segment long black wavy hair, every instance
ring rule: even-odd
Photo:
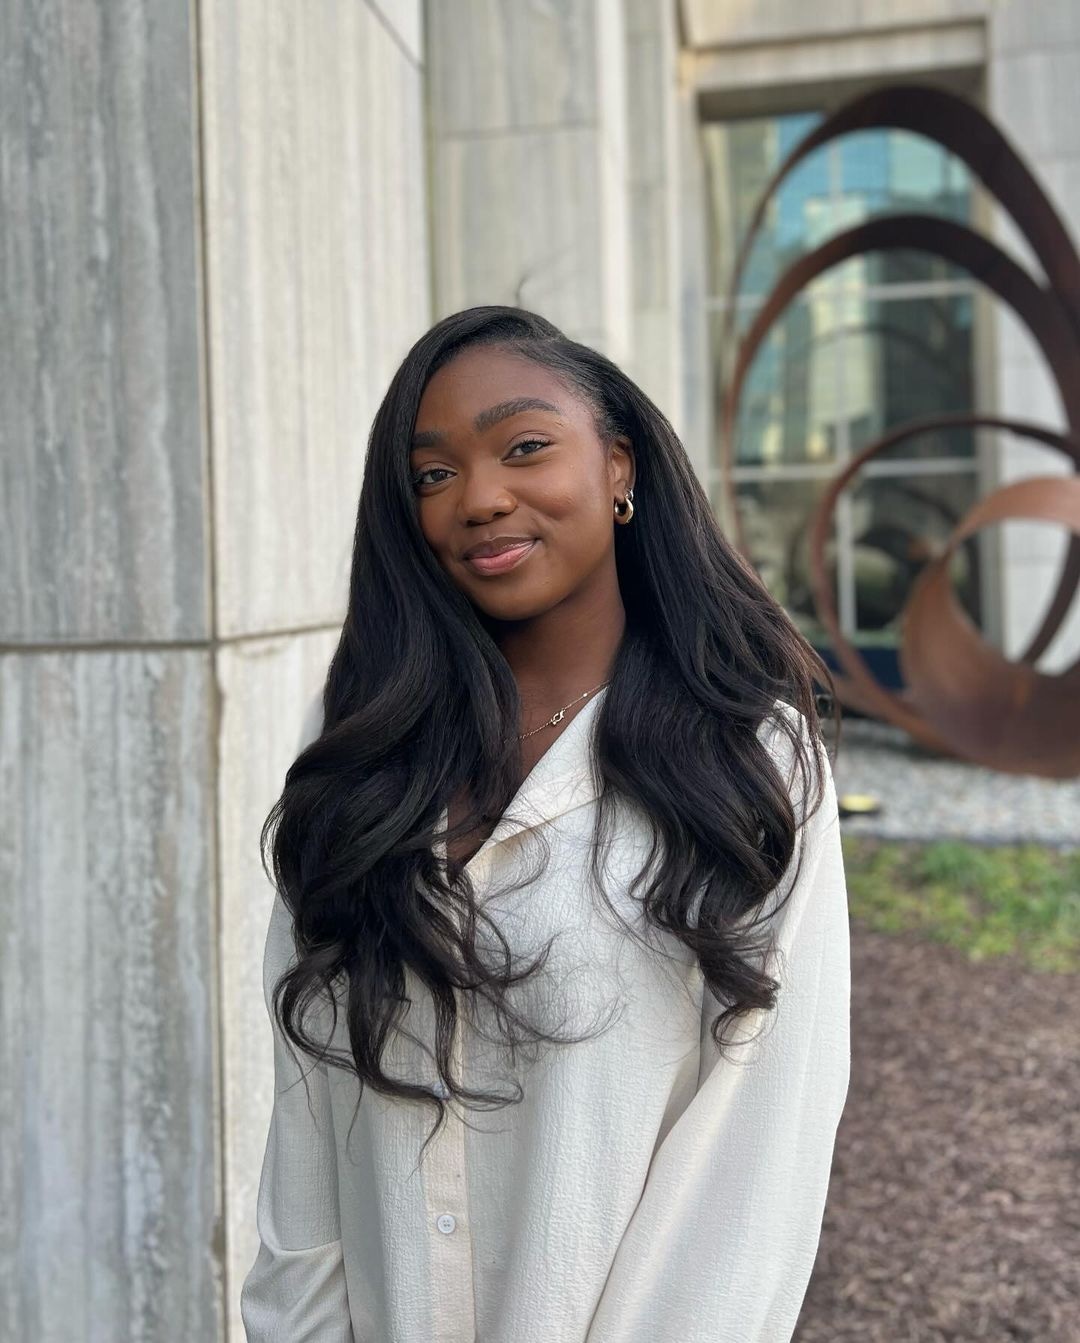
[[[741,555],[725,539],[679,439],[661,411],[616,364],[528,310],[481,305],[441,319],[409,349],[373,419],[356,522],[347,615],[324,683],[322,733],[298,755],[261,832],[262,859],[293,919],[296,961],[275,984],[272,1009],[289,1044],[317,1060],[348,1069],[381,1094],[436,1105],[435,1135],[446,1106],[429,1087],[387,1076],[383,1050],[408,1008],[407,967],[430,993],[435,1013],[435,1062],[451,1095],[487,1108],[521,1098],[465,1088],[451,1075],[450,1050],[462,990],[490,1003],[511,1048],[523,1042],[574,1043],[521,1018],[507,991],[542,965],[548,951],[523,967],[479,903],[464,866],[434,854],[433,843],[466,834],[507,809],[520,783],[520,703],[516,683],[483,615],[449,579],[421,534],[408,454],[422,392],[431,376],[466,346],[492,343],[548,367],[590,405],[601,442],[626,434],[634,448],[636,509],[633,526],[613,526],[616,567],[627,623],[596,718],[594,767],[601,785],[596,834],[606,829],[614,796],[629,798],[649,817],[653,848],[633,888],[648,922],[673,934],[697,955],[706,984],[725,1007],[711,1024],[713,1039],[722,1049],[724,1023],[774,1004],[779,983],[755,965],[748,929],[791,864],[799,826],[823,798],[817,680],[829,686],[839,730],[839,708],[829,670]],[[792,792],[757,730],[770,718],[788,737],[803,785]],[[319,1003],[330,1007],[333,1035],[343,1010],[350,1049],[336,1050],[309,1030],[305,1012]],[[462,791],[472,807],[455,828],[436,833],[442,810]],[[496,965],[481,954],[476,932],[485,924],[501,949]],[[808,807],[796,815],[796,794]]]

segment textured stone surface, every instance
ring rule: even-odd
[[[11,0],[0,12],[0,201],[0,287],[4,311],[0,343],[0,639],[17,642],[194,638],[206,635],[208,617],[203,504],[204,473],[200,418],[194,183],[188,5],[137,0]]]
[[[681,370],[679,335],[679,273],[680,257],[677,74],[678,37],[673,7],[664,0],[636,0],[627,5],[626,84],[632,95],[627,98],[627,132],[633,151],[628,158],[630,245],[629,264],[632,335],[627,371],[672,421],[679,419],[679,378]]]
[[[189,652],[16,653],[0,658],[0,809],[7,821],[0,853],[0,1289],[0,1339],[52,1343],[218,1338],[221,1283],[217,1213],[212,1002],[213,805],[208,654]]]
[[[325,671],[344,604],[353,525],[371,417],[399,360],[430,319],[418,2],[201,6],[197,43],[189,6],[47,3],[10,5],[0,21],[6,76],[0,102],[0,181],[5,201],[0,276],[16,317],[0,333],[0,639],[44,646],[0,657],[0,803],[9,819],[0,857],[0,1095],[0,1339],[91,1341],[242,1338],[238,1282],[254,1255],[254,1199],[269,1116],[273,1063],[261,992],[261,956],[271,891],[258,863],[258,831],[294,751],[300,716]],[[285,628],[294,632],[275,640],[214,641]],[[216,562],[218,623],[211,629],[211,552]],[[66,651],[71,641],[134,646]],[[195,200],[201,150],[206,199]],[[225,859],[218,899],[218,830]]]
[[[733,114],[767,115],[778,110],[800,110],[832,100],[832,89],[854,82],[917,81],[947,72],[954,80],[957,71],[974,71],[985,62],[985,32],[983,23],[977,18],[943,24],[929,24],[924,27],[864,27],[848,32],[826,30],[800,41],[733,42],[704,51],[697,62],[699,85],[709,93],[709,103]]]
[[[539,311],[574,338],[590,343],[621,363],[629,356],[631,342],[630,249],[624,24],[619,0],[562,0],[542,6],[521,5],[515,0],[460,0],[452,6],[429,5],[428,61],[432,166],[436,316],[481,303],[509,303]]]
[[[346,593],[349,552],[371,418],[397,364],[428,323],[428,265],[419,71],[375,10],[349,0],[306,6],[238,0],[204,9],[200,35],[205,144],[209,347],[218,623],[222,637],[340,621]]]
[[[371,419],[397,365],[431,319],[418,5],[336,3],[308,7],[240,1],[205,11],[200,47],[205,119],[211,416],[219,646],[215,663],[222,697],[218,744],[221,853],[221,1030],[227,1264],[226,1310],[231,1338],[243,1338],[238,1293],[257,1250],[255,1204],[272,1101],[272,1040],[262,995],[261,962],[273,890],[260,864],[259,832],[295,755],[301,715],[324,676],[344,610],[353,527]]]
[[[423,25],[424,16],[422,0],[367,0],[372,10],[385,24],[406,55],[417,64],[422,63],[424,42]]]
[[[989,25],[988,111],[1026,160],[1079,247],[1080,237],[1075,221],[1080,218],[1080,145],[1076,131],[1080,109],[1080,6],[1049,0],[1036,10],[1012,5],[995,6]],[[1041,621],[1058,583],[1066,539],[1065,530],[1043,524],[1009,523],[1001,532],[1003,643],[1009,656],[1020,654]],[[1000,413],[1062,429],[1061,400],[1029,338],[1015,319],[998,312],[994,333],[998,409]],[[998,448],[998,470],[1002,483],[1034,474],[1056,475],[1070,469],[1064,457],[1040,450],[1020,440],[1002,438]],[[1060,671],[1080,657],[1080,597],[1075,595],[1068,616],[1038,665],[1045,672]],[[1015,250],[1038,279],[1042,275],[1025,248],[1017,248],[1015,227],[999,212],[995,219],[995,230],[1004,247]]]
[[[705,47],[727,43],[771,41],[793,41],[825,34],[845,34],[849,32],[918,27],[975,18],[1011,7],[1009,3],[997,4],[992,0],[906,0],[901,10],[894,0],[828,0],[827,4],[809,5],[803,0],[752,0],[748,3],[720,4],[713,0],[680,0],[685,30],[691,45]],[[1015,6],[1022,12],[1030,12],[1028,6]]]
[[[599,239],[600,227],[595,132],[578,128],[446,140],[436,151],[435,188],[442,223],[435,240],[440,312],[448,314],[478,302],[514,304],[537,310],[570,332],[597,327],[602,304],[602,283],[596,255],[590,254],[583,238]]]
[[[710,485],[710,468],[716,454],[712,422],[715,392],[709,345],[708,312],[704,300],[709,292],[708,239],[706,225],[706,205],[697,99],[692,86],[679,91],[676,110],[678,169],[679,266],[678,279],[678,343],[681,367],[677,384],[678,392],[677,414],[673,420],[702,484]]]
[[[271,1028],[263,1000],[262,957],[274,891],[260,864],[259,829],[283,786],[286,771],[296,757],[305,712],[321,688],[338,636],[330,632],[268,641],[244,641],[221,649],[217,661],[222,713],[219,721],[221,885],[221,977],[223,1002],[228,1005],[221,1021],[224,1080],[224,1147],[227,1188],[228,1306],[232,1339],[244,1338],[239,1309],[240,1287],[257,1254],[256,1198],[272,1104],[273,1065]]]
[[[523,4],[510,0],[437,0],[427,5],[429,78],[436,133],[440,136],[475,135],[508,130],[533,131],[596,124],[598,111],[596,11],[610,2],[584,3],[580,0],[551,0],[544,4]]]

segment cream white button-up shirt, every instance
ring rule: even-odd
[[[796,859],[803,854],[796,887],[770,924],[778,938],[767,969],[781,981],[776,1009],[745,1018],[726,1057],[720,1058],[707,1030],[719,1008],[690,952],[661,929],[643,946],[606,909],[589,872],[597,792],[588,750],[602,690],[552,743],[468,867],[472,882],[516,954],[533,955],[554,938],[545,967],[511,992],[527,1018],[561,1034],[590,1033],[590,1039],[510,1060],[490,1017],[460,994],[452,1064],[467,1086],[523,1093],[519,1103],[484,1111],[451,1104],[446,1125],[418,1159],[435,1107],[385,1098],[366,1087],[354,1122],[357,1079],[300,1055],[308,1086],[274,1028],[275,1098],[258,1196],[259,1253],[241,1289],[242,1314],[249,1343],[784,1343],[791,1339],[816,1255],[834,1145],[849,1081],[849,927],[835,792],[829,771],[825,801],[800,831],[791,869],[769,898],[769,909],[788,891]],[[387,1071],[437,1090],[431,999],[410,971],[408,1013],[384,1060]],[[640,930],[646,927],[627,890],[649,850],[644,816],[620,802],[618,827],[601,874],[613,905]],[[276,896],[264,952],[265,995],[295,954],[287,909]],[[761,732],[789,779],[787,738],[765,724]],[[544,874],[509,895],[501,889],[535,871],[547,852]],[[334,1047],[348,1048],[343,1024]]]

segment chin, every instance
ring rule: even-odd
[[[475,607],[491,619],[504,622],[509,622],[529,620],[544,614],[558,604],[558,600],[552,600],[549,594],[523,592],[515,594],[508,593],[499,595],[489,592],[478,594],[470,592],[469,597]]]

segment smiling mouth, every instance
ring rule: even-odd
[[[533,549],[537,543],[536,539],[506,548],[495,555],[481,556],[473,556],[466,559],[465,563],[477,573],[486,575],[493,574],[500,574],[516,567]]]

